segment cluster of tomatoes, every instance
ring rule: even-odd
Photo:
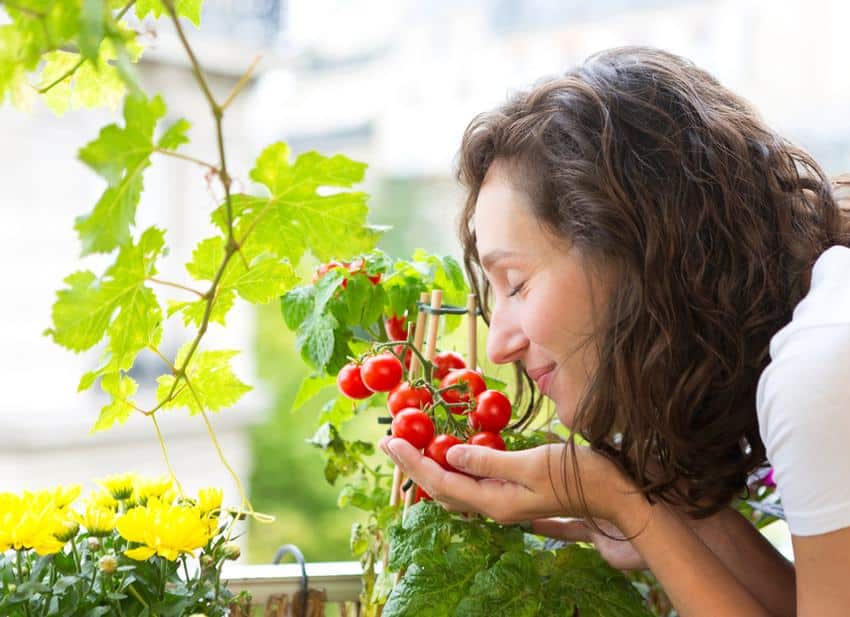
[[[341,268],[348,271],[350,276],[361,274],[367,276],[374,286],[381,282],[381,274],[379,273],[372,275],[367,274],[366,267],[366,261],[362,258],[358,258],[350,262],[344,261],[341,262],[336,260],[321,264],[312,275],[312,283],[315,284],[331,270],[337,268]],[[344,290],[347,286],[348,280],[347,278],[342,281],[341,286]]]
[[[505,450],[505,443],[499,433],[509,424],[513,408],[507,396],[498,390],[488,389],[480,372],[467,368],[462,356],[452,351],[438,352],[433,361],[432,378],[440,384],[436,388],[425,380],[406,381],[399,355],[385,351],[368,357],[361,363],[348,363],[338,374],[337,382],[339,390],[346,396],[353,399],[364,399],[378,392],[387,392],[387,407],[392,416],[391,431],[394,436],[405,440],[446,469],[456,471],[447,461],[447,452],[453,446],[463,443]],[[436,431],[433,410],[440,405],[449,412],[444,433]],[[427,497],[419,489],[418,496]],[[467,422],[460,422],[460,417],[465,417]]]

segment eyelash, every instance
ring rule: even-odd
[[[513,297],[517,295],[517,294],[521,292],[525,285],[525,282],[524,282],[514,288],[508,293],[507,297]]]

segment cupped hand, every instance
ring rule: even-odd
[[[574,462],[573,450],[565,444],[549,444],[522,451],[501,451],[481,446],[459,445],[452,447],[447,454],[447,461],[461,473],[447,471],[404,440],[396,438],[384,438],[379,445],[406,474],[435,500],[451,511],[481,513],[500,523],[509,524],[547,517],[588,515],[608,519],[620,506],[622,499],[629,493],[628,484],[613,463],[588,448],[576,445]],[[587,511],[583,507],[578,495],[576,470],[580,475]]]
[[[648,567],[644,559],[616,526],[605,519],[594,519],[595,527],[585,519],[577,518],[546,518],[531,521],[531,531],[536,534],[570,542],[583,542],[592,543],[605,561],[614,568],[621,570],[642,570]]]

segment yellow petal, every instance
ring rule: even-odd
[[[142,561],[146,560],[156,553],[156,550],[146,546],[136,548],[124,551],[124,554],[128,557],[135,560]]]

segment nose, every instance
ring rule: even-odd
[[[503,304],[497,301],[492,310],[487,341],[487,355],[490,361],[496,364],[504,364],[520,360],[530,341],[523,331],[517,309]]]

